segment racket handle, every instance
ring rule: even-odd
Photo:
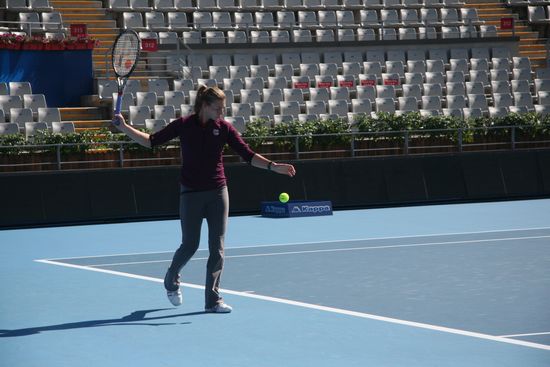
[[[120,114],[122,103],[122,95],[120,92],[117,97],[114,113],[116,115]],[[119,119],[115,117],[112,122],[115,126],[118,126],[120,123]]]

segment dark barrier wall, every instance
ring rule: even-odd
[[[45,94],[48,107],[61,107],[80,106],[80,96],[93,94],[93,79],[92,50],[41,51],[21,50],[0,50],[0,82],[30,82],[33,94]]]
[[[535,150],[531,151],[472,153],[451,155],[299,161],[295,163],[298,173],[294,179],[241,164],[227,164],[226,171],[229,181],[232,214],[259,213],[261,200],[276,200],[280,192],[288,192],[293,200],[331,200],[335,208],[356,208],[365,207],[544,197],[550,197],[550,150]],[[177,217],[179,190],[179,171],[177,167],[146,168],[7,174],[0,175],[0,189],[3,195],[0,204],[0,226],[4,228],[24,226],[103,222],[169,218]]]

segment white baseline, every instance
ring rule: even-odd
[[[545,350],[550,350],[550,346],[541,344],[497,336],[451,328],[428,324],[392,318],[353,311],[312,304],[273,297],[254,294],[246,292],[223,289],[219,289],[223,293],[260,300],[273,302],[311,309],[340,314],[349,316],[380,321],[396,324],[419,328],[459,335],[516,345]],[[36,262],[99,272],[131,278],[150,281],[158,283],[163,283],[163,279],[126,273],[122,272],[64,263],[44,259],[42,260],[35,260]],[[204,289],[204,286],[186,283],[182,283],[183,286],[196,289]]]

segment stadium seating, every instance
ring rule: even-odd
[[[198,88],[199,84],[216,85],[224,89],[227,95],[227,117],[239,124],[266,117],[273,122],[287,121],[288,117],[304,119],[327,117],[352,118],[364,113],[421,111],[424,115],[443,114],[461,117],[500,114],[504,109],[522,111],[545,111],[550,90],[550,69],[535,69],[528,58],[518,56],[507,47],[483,42],[473,44],[453,43],[468,38],[477,41],[496,36],[497,28],[482,21],[477,10],[458,0],[356,0],[348,1],[326,0],[108,0],[104,5],[115,18],[119,27],[140,31],[143,38],[158,38],[160,45],[186,45],[191,48],[163,54],[157,63],[148,62],[147,70],[157,74],[130,81],[123,97],[123,111],[136,125],[159,128],[160,120],[169,121],[190,111]],[[63,19],[47,0],[6,0],[6,8],[17,13],[22,22],[21,30],[43,31],[58,30]],[[31,109],[34,122],[47,121],[38,116],[39,110],[47,107],[44,96],[33,94],[30,85],[0,85],[0,104],[6,121],[11,121],[12,108],[18,120],[20,109]],[[97,78],[97,96],[100,103],[111,103],[117,90],[115,81],[104,78]],[[525,6],[529,21],[534,24],[550,23],[546,6],[534,4]],[[442,41],[434,45],[420,42],[427,37]],[[394,42],[408,42],[405,47],[387,47]],[[354,45],[358,41],[369,41],[368,47]],[[248,47],[258,47],[257,52],[246,52]]]

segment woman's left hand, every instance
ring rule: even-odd
[[[281,163],[273,163],[271,169],[273,171],[276,173],[286,175],[291,177],[295,177],[296,171],[293,165]]]

